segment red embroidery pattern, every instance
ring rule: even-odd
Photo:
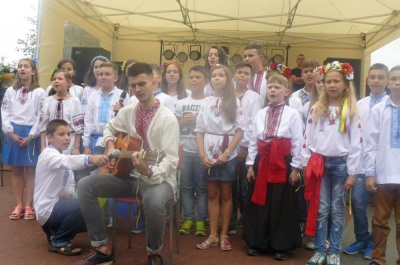
[[[84,116],[81,112],[80,114],[78,114],[72,117],[72,123],[75,129],[76,130],[83,129],[84,123]]]
[[[277,136],[277,134],[282,115],[285,105],[284,103],[277,106],[269,106],[266,115],[265,121],[266,127],[264,131],[264,138],[265,140],[278,137]]]
[[[220,117],[222,114],[222,104],[218,104],[221,102],[219,102],[219,98],[218,98],[215,105],[212,105],[210,108],[211,113],[213,113],[215,117]]]
[[[21,89],[19,94],[18,101],[22,104],[20,105],[24,105],[27,102],[28,98],[28,91],[25,87]]]
[[[145,150],[149,150],[149,145],[147,139],[147,133],[149,126],[160,106],[160,102],[158,100],[157,102],[154,106],[147,110],[143,112],[139,105],[136,109],[135,116],[135,127],[137,132],[141,137],[143,141],[143,147]]]
[[[260,94],[260,92],[262,81],[264,74],[264,70],[260,70],[260,71],[256,73],[257,75],[256,81],[254,86],[254,76],[252,76],[249,82],[249,85],[250,89]]]
[[[2,108],[4,108],[8,107],[8,102],[5,98],[2,103]]]

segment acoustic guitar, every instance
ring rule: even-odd
[[[117,135],[117,139],[115,145],[115,149],[121,150],[121,153],[116,161],[115,165],[111,172],[106,166],[99,169],[99,173],[103,174],[106,173],[111,173],[117,176],[124,177],[129,177],[131,172],[134,168],[132,160],[132,153],[142,150],[142,140],[128,135],[124,133],[119,132]],[[152,165],[158,165],[166,155],[164,150],[155,149],[154,151],[145,151],[142,158],[147,164]]]

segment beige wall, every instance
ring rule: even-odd
[[[41,85],[46,88],[50,82],[49,77],[51,70],[56,66],[58,62],[63,56],[64,37],[65,21],[68,20],[77,25],[100,40],[100,47],[112,51],[113,45],[113,32],[103,24],[99,22],[94,23],[81,17],[78,10],[72,10],[68,7],[63,5],[62,2],[50,0],[41,0],[40,5],[42,9],[40,12],[40,30],[38,38],[39,62],[39,76],[41,81]]]

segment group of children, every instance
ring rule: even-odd
[[[389,231],[388,220],[392,209],[398,210],[399,182],[396,177],[400,169],[395,160],[400,144],[400,66],[389,70],[383,64],[375,64],[370,68],[368,79],[371,95],[357,102],[352,81],[354,75],[352,66],[347,63],[332,62],[320,67],[314,60],[306,60],[300,65],[305,87],[291,94],[290,68],[273,63],[264,71],[262,65],[263,54],[261,45],[249,43],[244,52],[245,61],[238,63],[232,72],[223,47],[210,46],[205,66],[195,66],[189,70],[190,91],[184,88],[182,67],[174,61],[152,66],[155,85],[152,92],[158,100],[176,115],[180,128],[180,141],[182,148],[182,170],[180,184],[184,221],[178,232],[188,235],[194,228],[196,236],[206,236],[206,221],[209,220],[209,236],[195,247],[201,250],[218,245],[222,251],[232,250],[228,235],[234,233],[237,220],[238,189],[241,203],[241,221],[244,227],[243,236],[251,256],[271,251],[275,260],[286,260],[288,252],[302,246],[301,222],[306,222],[305,233],[315,238],[306,245],[316,250],[307,265],[339,264],[345,217],[344,197],[351,195],[355,226],[356,242],[343,250],[346,254],[365,252],[364,257],[372,260],[370,264],[386,264],[385,255],[386,242]],[[5,135],[3,146],[3,163],[12,165],[12,182],[17,204],[9,219],[35,219],[34,215],[48,232],[48,240],[53,246],[48,250],[67,255],[79,255],[80,249],[73,246],[70,241],[76,233],[86,229],[76,201],[75,184],[72,171],[83,169],[91,164],[103,165],[108,161],[102,141],[104,126],[117,115],[119,109],[130,104],[136,104],[141,94],[131,94],[126,70],[137,61],[129,60],[125,63],[119,89],[115,84],[118,79],[118,68],[105,57],[97,56],[91,61],[84,88],[73,84],[75,66],[73,60],[61,60],[53,76],[48,98],[38,82],[36,65],[31,59],[20,60],[15,85],[7,89],[2,105],[2,128]],[[372,235],[368,231],[368,219],[366,212],[368,190],[374,193],[374,216],[372,222]],[[75,211],[72,218],[56,218],[58,212],[69,207]],[[25,207],[23,203],[24,179],[27,175],[27,197]],[[386,85],[391,91],[390,97],[385,91]]]

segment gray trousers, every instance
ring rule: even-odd
[[[91,241],[92,247],[97,247],[108,244],[107,232],[105,226],[103,213],[98,201],[98,197],[107,198],[131,197],[136,196],[133,190],[133,186],[135,179],[120,178],[111,174],[102,174],[98,175],[90,175],[81,179],[78,183],[77,188],[80,207],[84,218]],[[146,218],[145,219],[147,243],[147,251],[154,254],[162,250],[163,238],[165,227],[165,218],[166,210],[165,205],[173,196],[173,190],[169,183],[165,182],[155,185],[150,185],[140,179],[138,185],[138,194],[142,199],[142,204]]]

